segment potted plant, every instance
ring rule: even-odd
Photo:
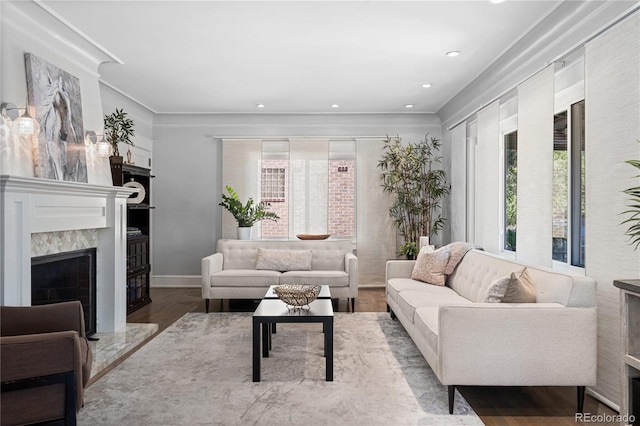
[[[637,250],[640,245],[640,186],[636,186],[625,190],[624,193],[630,196],[629,201],[632,203],[627,206],[629,209],[622,213],[631,215],[622,224],[629,224],[629,227],[625,233],[630,237],[629,244],[634,245],[634,250]],[[626,163],[630,164],[640,170],[640,160],[627,160]],[[635,178],[640,177],[638,174]]]
[[[440,213],[442,198],[449,193],[450,187],[446,180],[446,172],[436,167],[441,162],[442,158],[439,154],[441,144],[440,140],[434,137],[429,138],[427,133],[424,139],[417,143],[403,144],[398,136],[392,138],[388,136],[384,142],[383,154],[377,166],[381,171],[380,177],[383,191],[389,193],[393,196],[393,203],[389,209],[389,213],[404,240],[405,251],[409,250],[408,243],[414,243],[416,252],[420,236],[432,237],[444,226],[445,220]]]
[[[133,146],[135,146],[131,138],[134,136],[134,121],[126,116],[128,114],[121,109],[119,110],[116,108],[115,112],[109,115],[104,115],[104,129],[106,141],[111,145],[113,154],[110,158],[112,163],[121,164],[122,160],[118,148],[118,143],[124,143]]]
[[[416,255],[418,252],[418,248],[416,242],[412,241],[405,241],[400,247],[399,255],[401,256],[405,255],[408,260],[414,260]]]
[[[250,197],[245,204],[242,203],[239,196],[233,188],[228,185],[224,187],[230,195],[222,194],[222,200],[219,204],[231,213],[236,220],[238,225],[238,239],[251,239],[251,229],[256,222],[263,220],[272,220],[277,221],[280,217],[274,212],[268,211],[269,204],[263,201],[257,203]]]

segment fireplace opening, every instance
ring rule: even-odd
[[[82,250],[65,252],[57,254],[33,257],[31,263],[31,305],[40,305],[77,300],[81,302],[85,318],[85,329],[87,336],[96,334],[96,248]]]

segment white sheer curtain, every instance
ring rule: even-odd
[[[229,185],[236,191],[243,201],[253,196],[254,200],[260,200],[260,181],[262,146],[262,140],[258,139],[222,139],[223,146],[222,177],[223,186],[222,191],[226,193],[225,186]],[[237,223],[231,214],[224,210],[222,217],[222,238],[237,238]],[[258,227],[254,232],[260,232]]]
[[[549,66],[525,82],[518,86],[518,109],[517,206],[517,247],[516,256],[518,260],[551,267],[552,263],[552,198],[554,90],[554,66]]]
[[[451,130],[451,170],[450,174],[451,190],[450,197],[451,207],[450,211],[451,219],[451,241],[467,241],[466,228],[466,220],[467,208],[466,204],[467,178],[467,150],[466,146],[467,130],[466,120]]]
[[[476,196],[476,243],[487,251],[493,253],[497,253],[499,248],[500,232],[499,222],[500,212],[500,168],[498,167],[500,154],[499,103],[497,100],[477,113],[478,136],[477,141],[477,163],[476,167],[477,173]]]

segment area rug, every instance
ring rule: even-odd
[[[85,405],[78,414],[78,425],[399,425],[472,425],[483,424],[461,395],[457,392],[454,415],[448,413],[447,390],[438,380],[402,326],[384,313],[336,313],[334,321],[334,382],[325,382],[322,324],[278,324],[269,358],[263,358],[261,382],[252,382],[251,313],[188,313],[85,391]]]

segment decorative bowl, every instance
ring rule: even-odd
[[[318,297],[321,288],[319,285],[301,284],[286,284],[284,285],[279,285],[274,287],[274,291],[280,300],[284,302],[288,305],[299,307],[308,305]]]
[[[330,234],[297,234],[296,237],[301,240],[322,240],[326,239],[330,237]]]

